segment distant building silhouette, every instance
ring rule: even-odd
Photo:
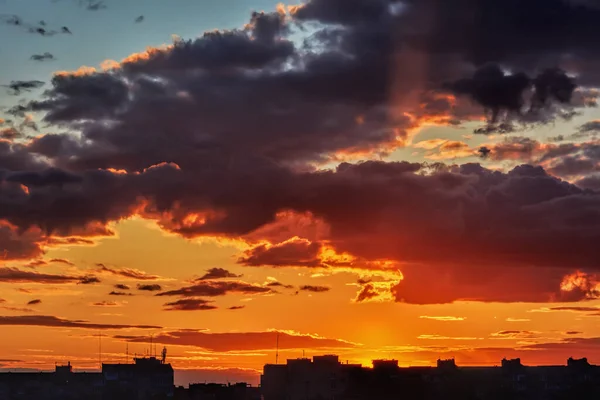
[[[102,372],[74,372],[70,363],[66,365],[56,365],[54,372],[12,372],[0,373],[0,400],[67,400],[71,399],[100,400],[106,399],[115,400],[158,400],[172,398],[174,393],[174,372],[172,366],[154,357],[147,358],[135,358],[133,364],[102,364]]]
[[[149,357],[145,358],[134,358],[134,364],[102,364],[102,372],[104,387],[104,395],[106,399],[118,399],[135,400],[168,398],[173,397],[174,387],[174,371],[171,365],[154,357]]]
[[[189,388],[178,387],[175,391],[175,398],[178,400],[261,400],[261,396],[260,387],[254,387],[245,383],[227,384],[207,383],[203,384],[199,383],[189,384]]]
[[[443,399],[478,400],[570,400],[600,398],[600,368],[589,364],[587,359],[569,359],[566,366],[544,366],[534,367],[524,366],[519,359],[502,359],[500,367],[458,367],[454,359],[438,359],[436,367],[400,367],[397,360],[374,360],[371,368],[340,363],[337,356],[316,356],[311,360],[305,358],[290,360],[285,364],[266,364],[261,377],[261,387],[264,400],[379,400],[397,399],[418,400],[438,400]]]

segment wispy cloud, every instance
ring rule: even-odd
[[[54,316],[38,315],[26,316],[20,315],[22,316],[0,316],[0,326],[36,326],[51,327],[70,328],[93,329],[109,330],[134,329],[161,329],[162,327],[154,325],[117,324],[106,324],[94,323],[83,320],[74,320],[66,319]]]
[[[452,322],[459,321],[463,321],[467,318],[463,317],[447,316],[419,316],[420,319],[427,319],[441,321]]]

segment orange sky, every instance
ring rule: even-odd
[[[212,267],[224,268],[242,277],[226,279],[260,285],[277,281],[287,285],[293,285],[295,289],[278,289],[278,294],[230,294],[213,298],[218,309],[202,311],[164,311],[161,307],[165,300],[134,288],[141,280],[101,273],[102,284],[90,286],[75,283],[61,284],[1,283],[2,315],[55,315],[66,320],[84,320],[99,324],[158,325],[163,328],[145,329],[102,329],[102,358],[104,362],[124,362],[127,347],[130,355],[147,353],[148,343],[128,343],[113,336],[141,336],[148,340],[150,335],[158,338],[159,347],[166,343],[169,360],[177,370],[211,370],[183,376],[201,379],[205,376],[226,379],[254,379],[264,363],[275,361],[275,330],[280,331],[280,360],[334,352],[346,360],[368,364],[372,358],[396,358],[403,365],[431,365],[439,357],[455,357],[463,365],[496,365],[502,357],[520,356],[526,364],[563,363],[568,356],[587,356],[591,362],[600,362],[600,356],[595,343],[568,345],[564,341],[598,336],[597,311],[551,311],[555,304],[514,304],[463,302],[441,305],[409,305],[390,301],[356,303],[357,281],[364,271],[292,268],[240,267],[235,261],[241,250],[233,243],[219,243],[214,240],[188,240],[164,233],[146,221],[136,218],[115,225],[115,238],[101,239],[95,246],[68,246],[48,251],[42,260],[67,259],[75,266],[53,263],[34,269],[20,268],[51,274],[97,271],[96,262],[115,270],[132,269],[159,277],[142,283],[157,283],[165,290],[183,286]],[[2,326],[4,340],[0,343],[4,368],[50,368],[57,362],[71,361],[77,370],[98,368],[98,329],[54,327]],[[210,338],[200,337],[180,346],[176,340],[169,341],[167,336],[186,329],[197,330]],[[116,284],[128,285],[133,296],[108,296]],[[325,286],[332,289],[325,293],[295,292],[302,285]],[[213,343],[209,336],[232,332],[237,333]],[[561,344],[551,351],[535,348],[534,344]],[[261,331],[265,339],[245,339],[244,334]],[[27,306],[31,299],[41,299],[41,304]],[[586,302],[585,307],[598,307],[600,302]],[[334,340],[320,344],[318,338]],[[236,311],[227,309],[235,306],[244,306]],[[21,308],[32,308],[25,314]]]

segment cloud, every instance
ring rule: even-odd
[[[364,302],[369,301],[378,297],[382,294],[381,293],[375,289],[374,285],[370,283],[369,283],[362,285],[361,289],[357,294],[356,298],[353,300],[356,302]]]
[[[237,275],[225,269],[221,268],[212,268],[206,271],[208,272],[201,277],[197,279],[199,280],[220,279],[229,278],[239,278],[243,276],[241,275]]]
[[[161,326],[143,325],[131,325],[109,324],[101,324],[93,323],[83,320],[73,320],[65,319],[53,316],[35,315],[31,316],[0,316],[0,325],[5,326],[41,326],[67,328],[77,328],[97,330],[99,329],[106,330],[129,329],[161,329]]]
[[[45,245],[93,244],[91,237],[111,234],[106,224],[136,215],[156,221],[162,229],[188,238],[207,236],[247,240],[251,248],[239,258],[245,265],[322,266],[324,252],[351,255],[357,269],[375,269],[375,263],[399,263],[402,276],[390,290],[374,285],[360,287],[359,298],[379,299],[384,292],[395,300],[418,304],[445,303],[462,300],[512,302],[578,301],[597,298],[599,192],[593,190],[596,144],[546,148],[536,143],[531,156],[545,166],[527,165],[501,171],[474,164],[452,165],[372,161],[349,164],[341,161],[380,158],[409,143],[420,128],[433,125],[456,126],[481,119],[485,107],[493,121],[515,128],[569,117],[593,104],[597,95],[592,90],[600,81],[594,62],[598,9],[570,2],[534,0],[523,7],[501,0],[486,0],[477,6],[478,23],[473,23],[471,2],[406,1],[401,12],[393,12],[388,1],[355,0],[352,7],[342,7],[340,1],[312,0],[283,13],[255,13],[241,29],[210,32],[199,38],[136,54],[109,68],[56,74],[42,97],[11,109],[16,116],[37,111],[54,132],[72,131],[77,134],[43,134],[27,141],[0,141],[0,217],[10,228],[0,229],[0,247],[9,242],[9,257],[23,259],[41,257]],[[310,216],[325,228],[317,238],[278,232],[283,214]],[[529,158],[528,143],[518,142],[504,152],[514,159]],[[467,150],[460,142],[448,144],[444,151]],[[500,150],[487,143],[489,161]],[[293,34],[307,35],[301,48]],[[427,20],[434,14],[446,16],[435,23]],[[347,263],[331,263],[328,268],[347,268]],[[569,278],[578,268],[586,278]],[[18,232],[31,232],[30,240],[22,240]],[[577,185],[555,178],[562,175]],[[580,283],[563,286],[565,279]],[[191,293],[208,291],[203,285]],[[12,250],[21,239],[24,247]],[[456,21],[466,21],[457,31]]]
[[[101,302],[96,302],[92,303],[93,306],[104,307],[117,307],[121,306],[121,304],[113,301],[99,301]]]
[[[87,0],[87,3],[85,8],[90,11],[97,11],[108,8],[107,7],[105,3],[104,0]]]
[[[277,288],[278,287],[286,289],[292,289],[295,287],[292,285],[287,285],[277,281],[273,281],[268,283],[264,286],[269,287],[273,287]]]
[[[60,258],[54,258],[47,261],[50,263],[57,263],[64,264],[70,266],[74,266],[75,264],[70,261],[66,259]]]
[[[31,59],[35,61],[39,61],[42,62],[47,61],[51,61],[56,59],[53,54],[52,54],[48,52],[45,52],[41,54],[35,54],[31,56]]]
[[[253,332],[211,333],[179,330],[167,332],[153,336],[152,340],[156,343],[169,345],[193,346],[216,352],[262,350],[274,349],[279,335],[279,349],[300,349],[353,348],[358,346],[357,344],[339,339],[332,339],[319,336],[285,331]],[[116,339],[122,339],[130,342],[149,343],[151,339],[149,336],[115,336]]]
[[[84,285],[91,284],[100,283],[101,281],[100,279],[94,276],[83,276],[85,277],[80,278],[78,283],[81,284],[86,284]]]
[[[502,113],[506,114],[504,121],[524,118],[527,122],[539,120],[544,120],[547,116],[536,116],[553,102],[564,104],[569,104],[577,86],[573,78],[569,77],[565,72],[559,69],[546,69],[534,78],[530,78],[524,73],[506,74],[499,65],[489,64],[477,70],[472,78],[464,78],[448,85],[451,90],[457,94],[469,96],[489,112],[489,120],[493,127],[498,122]],[[527,90],[534,90],[531,99],[526,111],[522,111],[526,105],[524,97]],[[493,133],[496,129],[487,129],[477,133]]]
[[[299,287],[300,292],[301,291],[305,291],[309,292],[318,293],[326,292],[331,290],[331,288],[327,286],[304,285],[303,285]]]
[[[568,331],[564,333],[567,335],[578,335],[583,333],[584,332],[574,331]]]
[[[515,339],[513,340],[522,339],[530,339],[539,337],[539,332],[528,331],[512,330],[505,330],[503,331],[495,332],[490,335],[491,338],[502,339]]]
[[[323,267],[319,255],[322,249],[322,244],[317,242],[312,243],[307,240],[298,238],[294,238],[285,242],[273,245],[260,245],[246,251],[243,256],[238,259],[238,263],[248,266],[294,266],[317,267]]]
[[[185,299],[180,299],[173,302],[169,302],[164,305],[164,309],[168,311],[186,311],[207,310],[212,310],[218,308],[210,303],[214,303],[211,301],[199,298],[183,298]]]
[[[583,124],[578,127],[578,131],[583,133],[594,132],[600,132],[600,120],[592,120],[594,121],[590,121]]]
[[[150,291],[150,292],[154,291],[158,291],[162,290],[162,289],[161,285],[155,284],[138,284],[137,287],[138,290],[143,291]]]
[[[125,268],[120,269],[107,267],[106,265],[99,263],[95,265],[99,268],[95,272],[101,273],[105,273],[122,277],[134,280],[157,280],[161,278],[160,276],[147,274],[146,272],[135,269]]]
[[[115,289],[124,290],[130,290],[130,286],[129,286],[125,284],[115,284],[114,287]]]
[[[9,128],[0,129],[0,139],[4,139],[12,141],[12,140],[20,138],[23,136],[23,133],[14,127],[7,127]]]
[[[27,305],[38,305],[42,303],[42,300],[38,299],[33,299],[35,300],[31,300],[27,302]]]
[[[420,319],[427,319],[441,321],[462,321],[466,319],[465,317],[445,316],[419,316]]]
[[[454,340],[467,341],[478,340],[478,338],[474,337],[462,337],[446,336],[434,334],[422,334],[417,337],[417,339],[426,340]]]
[[[223,296],[229,293],[254,294],[259,294],[274,293],[270,288],[240,281],[199,281],[196,284],[178,289],[164,292],[157,294],[157,296],[185,296],[183,297],[195,296],[210,297]]]
[[[600,312],[600,307],[594,307],[574,306],[562,306],[558,307],[552,307],[548,309],[551,311],[561,311],[580,312]]]
[[[88,281],[92,278],[91,277],[68,275],[59,275],[39,273],[32,271],[25,271],[10,267],[0,267],[0,282],[21,283],[50,283],[54,284],[59,283],[93,283]]]
[[[35,80],[31,80],[29,81],[11,81],[11,84],[6,85],[15,95],[19,95],[24,92],[28,92],[35,89],[41,88],[45,83],[41,81]]]
[[[513,318],[509,317],[504,320],[507,322],[529,322],[532,320],[525,318]]]
[[[0,306],[0,310],[1,309],[13,312],[33,312],[36,311],[30,308],[19,307],[5,306]]]
[[[108,295],[117,296],[133,296],[133,294],[132,293],[128,293],[119,291],[112,291],[108,293],[110,294]]]
[[[241,306],[232,306],[227,309],[229,310],[240,310],[245,308],[245,306],[243,305]]]

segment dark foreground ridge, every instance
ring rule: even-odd
[[[286,364],[265,364],[260,387],[255,387],[242,383],[222,385],[214,383],[190,384],[188,388],[174,386],[173,367],[162,359],[154,357],[134,358],[134,364],[102,364],[102,373],[73,372],[71,364],[56,367],[54,372],[14,372],[0,373],[0,400],[159,400],[164,399],[187,400],[408,400],[571,400],[600,398],[600,367],[589,364],[586,358],[578,359],[568,358],[567,365],[553,366],[523,366],[520,359],[502,360],[499,367],[458,367],[453,359],[438,360],[436,367],[399,367],[397,360],[374,360],[372,368],[356,364],[341,363],[337,355],[323,355],[310,358],[289,359]]]

